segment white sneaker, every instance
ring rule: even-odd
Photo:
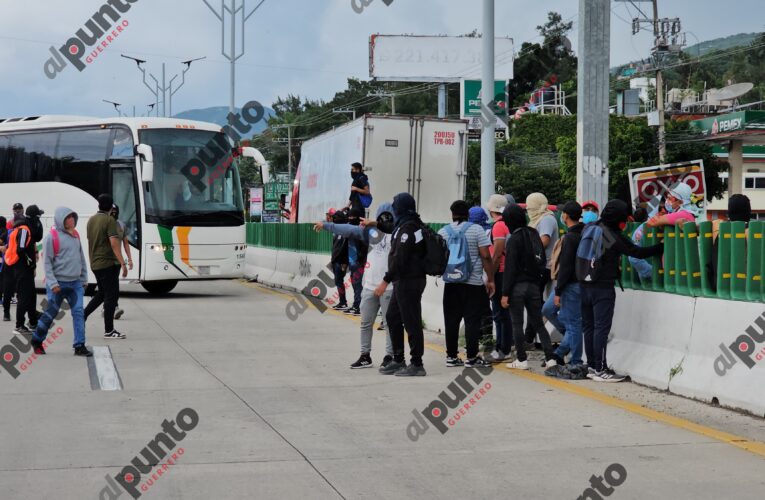
[[[506,367],[512,369],[524,370],[528,370],[528,361],[520,361],[516,360],[514,361],[506,364]]]
[[[553,359],[549,359],[551,360],[547,360],[545,364],[545,368],[550,368],[558,365],[557,361]]]
[[[498,350],[494,350],[489,356],[489,360],[492,362],[501,362],[507,359],[510,356]]]

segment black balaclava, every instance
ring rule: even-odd
[[[728,207],[728,217],[730,221],[736,221],[749,222],[751,219],[751,206],[749,198],[742,194],[734,194],[729,198]]]
[[[618,199],[613,199],[606,204],[601,215],[601,220],[605,225],[611,229],[619,231],[623,230],[622,225],[627,222],[629,215],[629,205],[623,201]]]
[[[412,195],[406,192],[402,192],[395,196],[392,204],[395,226],[398,227],[404,222],[417,216],[416,209],[416,203]]]
[[[503,220],[507,227],[512,232],[519,228],[527,225],[524,210],[518,205],[513,203],[506,206],[503,212]]]

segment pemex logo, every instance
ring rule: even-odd
[[[717,119],[715,119],[713,123],[712,128],[711,134],[713,135],[717,135],[719,131],[719,124]]]

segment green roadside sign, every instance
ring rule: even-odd
[[[281,195],[287,195],[290,191],[291,183],[287,182],[271,182],[265,184],[264,193],[264,210],[269,211],[279,211],[279,203]]]
[[[481,115],[481,96],[482,82],[479,80],[461,80],[461,118],[477,117]],[[492,99],[494,101],[493,112],[497,115],[505,115],[507,112],[507,98],[506,89],[507,81],[495,81],[494,92]]]

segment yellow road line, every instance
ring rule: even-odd
[[[765,443],[751,440],[732,434],[699,424],[608,395],[604,393],[590,389],[581,385],[527,371],[509,369],[503,363],[494,365],[495,370],[502,371],[525,379],[530,380],[614,407],[639,415],[650,420],[654,420],[728,444],[765,458]],[[293,298],[294,296],[288,293],[279,291],[260,285],[246,284],[251,287],[282,297]],[[444,353],[444,347],[426,341],[425,346],[432,351]],[[330,309],[326,311],[344,318],[359,321],[359,319]]]

